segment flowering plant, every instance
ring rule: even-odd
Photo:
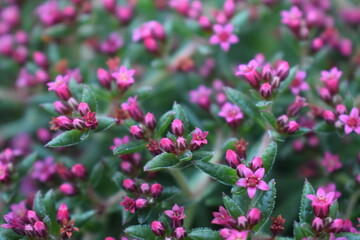
[[[357,147],[360,143],[359,88],[360,54],[358,41],[360,12],[355,0],[224,0],[220,1],[180,0],[44,0],[7,0],[0,2],[0,68],[2,75],[0,90],[0,215],[0,240],[58,240],[62,239],[111,240],[121,239],[168,240],[239,240],[256,239],[271,240],[360,239],[360,154]]]

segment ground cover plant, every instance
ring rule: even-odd
[[[256,239],[271,240],[360,239],[360,50],[359,45],[360,2],[355,0],[78,0],[2,0],[0,6],[0,240],[59,240],[63,239],[114,240],[144,239],[149,240],[239,240]]]

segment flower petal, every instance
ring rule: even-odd
[[[269,190],[269,186],[268,185],[265,181],[261,180],[260,182],[259,180],[259,183],[257,187],[259,189],[264,191],[268,191]]]
[[[250,186],[247,190],[249,198],[251,199],[255,196],[256,192],[256,188],[251,187]]]
[[[247,180],[244,178],[239,179],[236,183],[236,185],[243,187],[247,187]]]

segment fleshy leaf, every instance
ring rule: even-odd
[[[267,174],[269,173],[275,161],[275,160],[277,153],[277,146],[276,142],[272,141],[267,147],[265,151],[261,157],[262,157],[263,164]]]
[[[184,152],[184,154],[179,157],[179,161],[186,161],[184,162],[189,161],[192,159],[193,155],[191,151],[188,150]]]
[[[141,151],[143,148],[144,150],[147,144],[147,143],[143,141],[131,141],[131,142],[120,145],[116,147],[113,151],[114,155],[123,155],[130,154]]]
[[[98,185],[102,178],[104,174],[105,169],[104,168],[104,164],[101,162],[99,162],[94,166],[89,178],[91,184],[96,187]]]
[[[147,240],[151,240],[155,239],[155,236],[150,227],[151,226],[145,225],[135,225],[133,226],[127,227],[125,230],[125,232],[133,237],[140,239]]]
[[[37,159],[38,155],[37,152],[35,152],[29,155],[19,163],[19,172],[20,176],[22,176],[26,174],[32,167],[34,163]]]
[[[100,132],[104,131],[108,129],[114,125],[116,121],[116,119],[114,118],[103,116],[96,116],[97,122],[98,120],[98,125],[94,131],[95,132]]]
[[[328,122],[322,121],[324,122],[321,122],[317,124],[313,127],[313,131],[317,133],[327,133],[334,132],[336,130],[334,126],[327,123]]]
[[[175,118],[176,118],[182,121],[184,126],[184,130],[185,134],[189,131],[189,123],[188,119],[184,110],[180,104],[174,103],[173,110],[175,113],[174,119]]]
[[[204,151],[197,151],[193,153],[193,155],[192,160],[195,161],[203,161],[207,162],[211,160],[213,157],[214,156],[214,152]]]
[[[225,165],[210,163],[211,162],[197,161],[193,164],[198,168],[210,176],[223,184],[228,185],[235,185],[237,180],[240,178],[236,175],[236,170]]]
[[[225,194],[223,194],[223,200],[225,208],[226,208],[230,215],[236,219],[240,216],[245,214],[241,209],[234,201],[234,200],[230,198],[230,197]]]
[[[90,133],[90,131],[82,131],[75,129],[72,130],[63,132],[63,133],[57,136],[45,145],[45,147],[51,147],[55,148],[58,147],[62,147],[71,146],[79,143],[85,140],[89,137]]]
[[[306,195],[310,194],[315,195],[315,192],[312,186],[308,181],[306,178],[304,185],[301,198],[301,202],[299,218],[300,218],[300,223],[304,223],[305,222],[309,224],[311,224],[313,219],[314,218],[311,204],[311,200],[306,197]]]
[[[167,112],[163,115],[162,115],[157,124],[155,131],[155,137],[158,137],[156,138],[163,136],[163,135],[166,131],[170,125],[174,118],[175,113],[172,110]]]
[[[294,235],[296,240],[301,240],[308,237],[313,236],[314,236],[311,225],[310,225],[306,223],[301,223],[295,222],[294,225]]]
[[[145,164],[144,169],[144,171],[155,171],[176,166],[179,162],[175,154],[171,153],[167,153],[165,152],[161,154],[156,156]]]
[[[86,102],[89,106],[92,112],[98,112],[98,105],[96,97],[94,93],[88,86],[84,86],[82,94],[81,102]]]
[[[285,80],[281,82],[279,89],[279,93],[278,93],[279,95],[286,91],[290,89],[290,86],[294,79],[297,71],[298,70],[298,66],[295,66],[291,68],[288,76]]]
[[[220,236],[219,232],[208,228],[194,228],[196,229],[192,229],[190,233],[188,235],[189,238],[195,240],[210,240],[208,239],[215,240],[220,240],[222,239]]]

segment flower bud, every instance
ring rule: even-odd
[[[0,182],[5,183],[9,182],[11,175],[10,171],[9,166],[8,164],[4,164],[0,163]]]
[[[35,233],[38,237],[43,238],[45,238],[47,235],[47,228],[44,222],[40,221],[36,221],[38,222],[35,222],[34,227]]]
[[[324,88],[321,88],[319,93],[321,98],[326,102],[330,102],[332,98],[332,96],[330,92],[327,88],[323,87]]]
[[[316,232],[320,232],[322,231],[324,227],[324,223],[322,219],[318,217],[315,217],[313,221],[312,222],[312,227],[315,231]]]
[[[90,112],[91,112],[90,108],[88,104],[84,102],[81,102],[78,106],[78,112],[79,112],[81,116],[85,116],[86,115]]]
[[[272,93],[272,88],[270,84],[269,83],[265,83],[261,85],[260,90],[260,94],[263,98],[267,99],[271,97]]]
[[[296,133],[294,132],[298,131],[299,127],[298,123],[295,121],[290,121],[286,127],[286,132],[289,134]]]
[[[289,64],[287,63],[289,62],[283,61],[282,60],[277,63],[276,75],[279,77],[280,81],[282,81],[286,79],[289,74],[290,68]]]
[[[39,51],[35,51],[33,54],[33,58],[35,63],[40,67],[44,69],[47,69],[49,65],[46,55]]]
[[[68,208],[66,204],[62,203],[59,208],[57,212],[57,221],[61,224],[65,222],[68,222],[70,219],[70,214],[68,210]]]
[[[46,71],[42,69],[38,69],[37,71],[36,69],[35,75],[35,79],[36,77],[37,81],[43,84],[44,84],[50,81],[50,78],[48,72],[46,72]]]
[[[312,50],[315,51],[319,51],[324,45],[324,43],[322,39],[320,38],[316,38],[312,41],[311,46]]]
[[[175,134],[177,136],[182,136],[184,132],[184,126],[181,120],[177,119],[174,119],[173,123],[172,121],[171,129],[174,135]]]
[[[157,53],[159,49],[157,42],[153,38],[149,37],[145,39],[143,44],[144,44],[145,47],[147,51],[148,51],[152,53]]]
[[[60,116],[55,119],[57,120],[55,120],[59,128],[64,131],[70,130],[74,128],[73,126],[73,122],[72,119],[66,116]]]
[[[279,127],[283,127],[287,125],[289,120],[287,116],[285,115],[280,116],[277,120],[277,124]]]
[[[71,171],[74,175],[75,176],[78,178],[83,179],[87,178],[87,171],[84,165],[80,164],[75,164],[71,169]]]
[[[265,64],[262,69],[261,75],[262,79],[266,82],[271,82],[272,78],[273,78],[272,73],[273,71],[270,64]]]
[[[236,8],[234,1],[235,0],[227,0],[224,2],[223,9],[223,10],[227,18],[230,19],[234,16]]]
[[[64,115],[69,113],[72,110],[69,107],[62,102],[60,101],[55,101],[53,104],[55,111],[61,114],[65,114]]]
[[[150,192],[153,197],[159,197],[161,194],[163,190],[163,189],[162,185],[158,183],[154,183],[154,185],[153,183],[150,189]]]
[[[329,231],[335,233],[337,233],[341,231],[343,227],[343,219],[337,218],[339,219],[334,219],[331,223],[329,227]]]
[[[148,200],[140,198],[135,200],[135,205],[137,209],[141,209],[145,207],[146,207],[147,201]]]
[[[116,0],[101,0],[102,3],[105,9],[110,12],[114,12],[116,8]]]
[[[248,223],[248,219],[244,216],[239,216],[241,217],[238,217],[237,221],[237,225],[242,229],[245,229]]]
[[[178,227],[174,230],[175,236],[176,238],[180,240],[184,239],[185,237],[186,232],[184,228],[182,227]]]
[[[165,228],[163,224],[159,221],[153,221],[151,224],[151,228],[154,234],[158,236],[163,236],[165,233]]]
[[[142,183],[140,186],[141,191],[143,194],[147,194],[150,189],[150,187],[148,183]]]
[[[38,221],[39,221],[39,219],[35,211],[29,210],[27,212],[27,218],[30,223],[33,224]]]
[[[187,142],[185,138],[183,137],[178,137],[178,139],[176,141],[176,148],[181,151],[183,151],[187,149]]]
[[[77,190],[75,186],[69,183],[65,183],[60,186],[60,191],[65,195],[69,196],[73,196],[77,194]]]
[[[336,107],[336,113],[340,115],[343,114],[345,114],[347,111],[346,107],[342,104],[338,104]]]
[[[327,110],[323,112],[323,117],[327,123],[328,122],[329,124],[333,124],[335,122],[336,118],[335,114],[331,111],[329,110]]]
[[[200,26],[203,30],[207,31],[211,30],[212,26],[212,24],[210,20],[207,16],[200,16],[198,20],[198,22]]]
[[[260,221],[262,217],[261,211],[257,208],[253,208],[248,212],[247,217],[248,220],[251,225],[255,225],[260,222]]]
[[[74,128],[79,129],[77,130],[82,130],[86,128],[87,127],[85,121],[81,118],[76,118],[73,120],[73,124]]]
[[[133,190],[134,192],[136,188],[136,184],[134,180],[130,179],[125,179],[123,182],[123,186],[126,190],[132,192]]]
[[[100,67],[97,71],[97,77],[100,83],[104,88],[109,89],[111,88],[111,82],[112,80],[110,74],[105,70],[101,68]]]
[[[143,131],[140,126],[136,125],[130,127],[130,132],[135,138],[139,139],[143,139],[144,137],[144,135]]]
[[[163,150],[169,153],[173,153],[175,149],[175,145],[173,141],[171,139],[167,138],[162,138],[160,142],[160,145]]]
[[[149,128],[150,129],[154,129],[156,126],[156,120],[153,114],[151,113],[147,113],[145,116],[144,122],[145,120],[145,126]]]
[[[237,167],[241,162],[241,161],[235,152],[236,151],[234,151],[230,149],[229,148],[226,152],[226,156],[225,159],[228,165],[233,168],[237,168]]]
[[[261,157],[254,157],[252,160],[251,164],[251,168],[254,173],[257,169],[264,167],[263,166],[263,162]]]
[[[238,176],[241,178],[245,177],[244,176],[244,169],[248,168],[247,167],[247,166],[243,164],[239,164],[241,165],[238,165],[236,169],[237,171]]]

